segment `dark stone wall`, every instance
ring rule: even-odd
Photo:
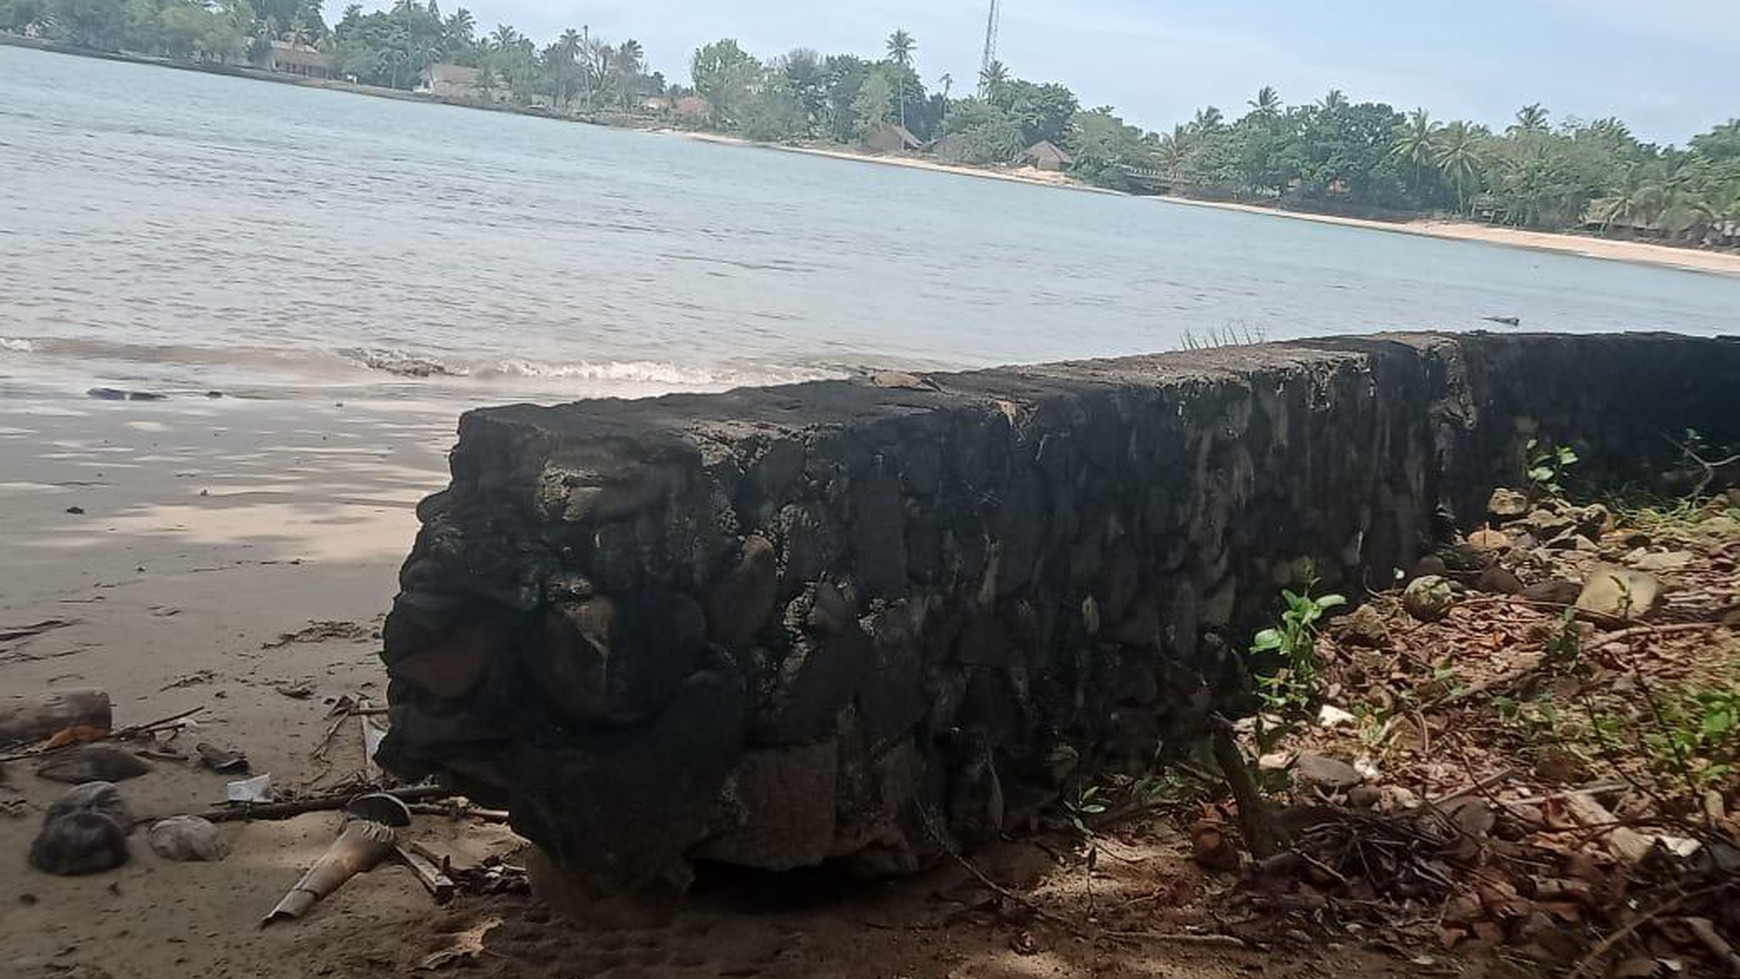
[[[710,395],[475,410],[462,418],[449,488],[421,504],[422,526],[384,635],[393,726],[379,760],[401,776],[441,775],[478,798],[510,807],[514,825],[594,894],[683,882],[694,859],[779,870],[834,861],[873,873],[914,869],[943,839],[967,843],[1019,825],[1081,775],[1110,768],[1139,769],[1200,733],[1205,711],[1242,687],[1242,652],[1254,627],[1274,614],[1277,590],[1313,567],[1328,588],[1383,587],[1453,522],[1474,523],[1492,486],[1515,481],[1530,434],[1578,445],[1587,471],[1615,478],[1647,473],[1677,452],[1665,439],[1696,427],[1711,441],[1740,441],[1740,342],[1660,335],[1538,336],[1469,334],[1346,338],[907,379],[820,383]]]

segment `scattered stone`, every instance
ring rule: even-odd
[[[1495,564],[1483,570],[1474,583],[1475,590],[1491,594],[1514,595],[1523,591],[1523,585],[1515,573],[1501,565]]]
[[[1534,769],[1536,776],[1551,784],[1557,785],[1578,784],[1591,777],[1591,769],[1588,762],[1576,753],[1562,746],[1549,744],[1541,747],[1535,752]]]
[[[1444,813],[1460,831],[1467,836],[1477,839],[1487,836],[1496,825],[1496,815],[1490,805],[1483,800],[1475,797],[1470,797],[1458,801]]]
[[[1698,524],[1697,528],[1701,533],[1720,538],[1731,538],[1740,537],[1740,520],[1724,514],[1707,518]]]
[[[1599,547],[1596,543],[1580,533],[1568,532],[1558,536],[1545,545],[1545,549],[1549,552],[1565,552],[1572,551],[1586,553],[1594,553],[1599,551]]]
[[[1406,787],[1385,785],[1380,788],[1381,796],[1378,805],[1379,810],[1390,814],[1409,811],[1418,808],[1421,804],[1420,797]]]
[[[1577,528],[1577,522],[1570,516],[1542,508],[1538,508],[1531,511],[1522,519],[1522,523],[1537,540],[1550,541]]]
[[[1473,575],[1493,564],[1497,559],[1496,553],[1482,549],[1469,542],[1462,542],[1441,549],[1437,555],[1449,573],[1461,578]]]
[[[1387,625],[1382,615],[1372,605],[1362,605],[1340,621],[1342,639],[1352,645],[1374,648],[1386,648],[1390,643],[1390,636]]]
[[[167,399],[165,395],[152,392],[132,391],[103,387],[91,388],[87,393],[89,397],[104,400],[158,401]]]
[[[208,862],[221,860],[229,853],[229,841],[215,825],[202,817],[183,815],[159,821],[150,828],[147,837],[151,849],[162,858],[175,861],[197,861]]]
[[[1591,572],[1575,602],[1579,610],[1598,617],[1621,620],[1641,619],[1654,609],[1660,596],[1660,581],[1650,574],[1610,564],[1599,564]]]
[[[1680,570],[1688,565],[1693,559],[1693,553],[1686,551],[1673,551],[1660,553],[1647,553],[1627,562],[1638,570],[1646,572],[1668,572]]]
[[[1469,535],[1467,543],[1478,551],[1489,553],[1502,553],[1509,550],[1513,546],[1509,536],[1502,531],[1486,528],[1475,531]]]
[[[1573,516],[1576,521],[1576,529],[1585,537],[1597,540],[1614,529],[1617,522],[1610,510],[1600,503],[1594,503],[1574,512]]]
[[[1344,791],[1360,784],[1365,780],[1354,766],[1346,762],[1316,754],[1306,753],[1300,755],[1294,763],[1293,773],[1303,785],[1318,787],[1329,791]]]
[[[1374,808],[1382,798],[1382,790],[1378,787],[1367,785],[1359,785],[1348,791],[1346,800],[1349,806],[1357,808]]]
[[[1409,575],[1410,580],[1429,577],[1441,577],[1449,571],[1448,566],[1441,556],[1434,554],[1421,557],[1412,568]]]
[[[77,786],[52,805],[45,816],[42,829],[33,842],[29,854],[30,864],[45,872],[65,876],[75,876],[102,872],[124,864],[129,858],[127,839],[134,821],[114,784],[98,781]]]
[[[1456,601],[1456,594],[1449,581],[1441,576],[1431,575],[1418,578],[1409,583],[1402,596],[1403,608],[1414,618],[1423,622],[1434,622],[1444,618]]]
[[[1519,594],[1521,598],[1536,604],[1569,606],[1575,603],[1583,590],[1582,586],[1576,582],[1560,578],[1553,578],[1524,587]]]
[[[1261,755],[1257,761],[1258,769],[1264,771],[1285,771],[1293,765],[1295,754],[1289,751],[1283,750]]]
[[[315,684],[311,681],[302,681],[292,684],[281,684],[275,688],[278,693],[291,699],[300,700],[310,699],[315,691]]]
[[[129,752],[109,744],[84,744],[53,753],[36,767],[38,777],[74,785],[97,782],[119,782],[152,772],[152,766]]]
[[[1193,860],[1204,869],[1220,872],[1230,872],[1238,869],[1241,863],[1240,849],[1229,838],[1224,824],[1215,819],[1204,819],[1196,822],[1190,829]]]
[[[87,512],[81,506],[68,506],[65,511],[66,513],[74,515],[83,515]]]
[[[1499,488],[1494,490],[1489,500],[1488,509],[1491,516],[1501,523],[1524,516],[1531,509],[1527,495],[1516,490],[1505,488]]]
[[[227,773],[244,774],[248,772],[249,763],[245,754],[239,751],[219,748],[207,743],[201,742],[194,747],[199,757],[201,765],[211,771],[218,773]]]

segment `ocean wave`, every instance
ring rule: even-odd
[[[818,363],[773,364],[744,360],[690,362],[645,358],[603,359],[560,362],[494,357],[480,352],[467,355],[403,347],[310,347],[271,348],[243,345],[146,344],[92,337],[0,337],[0,353],[26,353],[53,359],[199,368],[202,377],[220,373],[226,383],[280,385],[296,389],[308,383],[322,384],[340,380],[344,369],[382,373],[408,382],[460,383],[581,395],[587,393],[645,395],[675,391],[716,390],[843,378],[856,372],[850,368]],[[178,374],[165,374],[182,382],[188,379]]]
[[[369,369],[393,374],[397,376],[414,378],[468,376],[470,372],[469,368],[451,366],[436,357],[395,348],[349,348],[336,351],[339,355]]]
[[[492,376],[519,377],[537,379],[566,379],[640,385],[662,385],[687,388],[758,386],[845,377],[845,373],[819,368],[761,366],[702,366],[650,360],[580,362],[553,364],[507,358],[474,372],[473,376],[484,378]]]

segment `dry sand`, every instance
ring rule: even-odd
[[[449,405],[320,406],[235,401],[107,402],[74,400],[5,403],[0,410],[0,531],[5,542],[0,627],[64,618],[71,623],[25,640],[0,642],[0,690],[11,693],[97,685],[114,695],[117,724],[141,723],[203,706],[179,748],[201,741],[240,749],[281,788],[307,792],[347,780],[361,768],[360,732],[343,725],[324,762],[313,757],[326,731],[329,698],[384,695],[375,630],[396,589],[395,572],[415,532],[414,502],[445,483],[444,459],[458,407]],[[259,930],[256,923],[333,839],[339,819],[331,813],[224,826],[234,851],[219,864],[161,861],[136,833],[128,866],[86,878],[58,878],[28,868],[24,857],[46,806],[66,789],[13,761],[0,781],[0,975],[31,977],[213,977],[394,976],[412,974],[429,955],[460,950],[459,974],[512,978],[753,976],[857,979],[1074,976],[1206,977],[1323,975],[1327,963],[1365,963],[1359,975],[1409,975],[1410,966],[1348,948],[1312,947],[1279,956],[1159,940],[1081,941],[996,898],[954,865],[902,883],[851,884],[816,876],[704,879],[690,906],[666,927],[607,933],[563,924],[529,897],[462,897],[438,910],[403,867],[384,867],[352,881],[303,920]],[[1090,876],[1032,845],[1011,845],[977,858],[1001,881],[1034,886],[1046,906],[1082,921],[1097,913],[1111,927],[1168,931],[1212,922],[1166,918],[1172,904],[1229,884],[1196,872],[1175,833],[1134,837]],[[136,816],[167,816],[217,805],[228,777],[160,760],[152,773],[120,785]],[[513,859],[521,843],[504,828],[420,815],[409,834],[467,865],[491,853]],[[350,623],[352,636],[277,643],[315,621]],[[313,696],[293,700],[277,687],[312,682]]]
[[[1581,235],[1541,232],[1470,222],[1432,219],[1392,222],[1289,211],[1253,205],[1167,197],[1166,202],[1374,230],[1572,254],[1593,258],[1740,276],[1740,253],[1699,250],[1645,242],[1627,241]]]

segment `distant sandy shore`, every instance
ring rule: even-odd
[[[1707,251],[1643,242],[1534,231],[1471,222],[1431,219],[1394,222],[1290,211],[1254,205],[1165,197],[1165,202],[1390,232],[1572,254],[1594,258],[1740,276],[1740,253]]]
[[[836,159],[952,174],[982,179],[988,179],[1098,193],[1115,194],[1119,192],[1089,186],[1062,173],[1041,170],[1033,167],[998,169],[947,163],[931,159],[889,156],[843,148],[831,148],[788,145],[755,141],[721,134],[683,130],[682,135],[698,141],[731,146],[773,150]]]
[[[1464,221],[1425,219],[1395,222],[1284,210],[1265,206],[1167,196],[1154,199],[1164,202],[1373,230],[1564,253],[1593,258],[1740,276],[1740,253],[1705,251],[1657,244],[1560,233],[1539,232]],[[1005,170],[950,164],[928,159],[886,156],[843,148],[788,146],[711,133],[685,132],[689,138],[717,144],[778,150],[822,157],[1068,189],[1108,193],[1118,192],[1091,187],[1063,174],[1029,167]]]

